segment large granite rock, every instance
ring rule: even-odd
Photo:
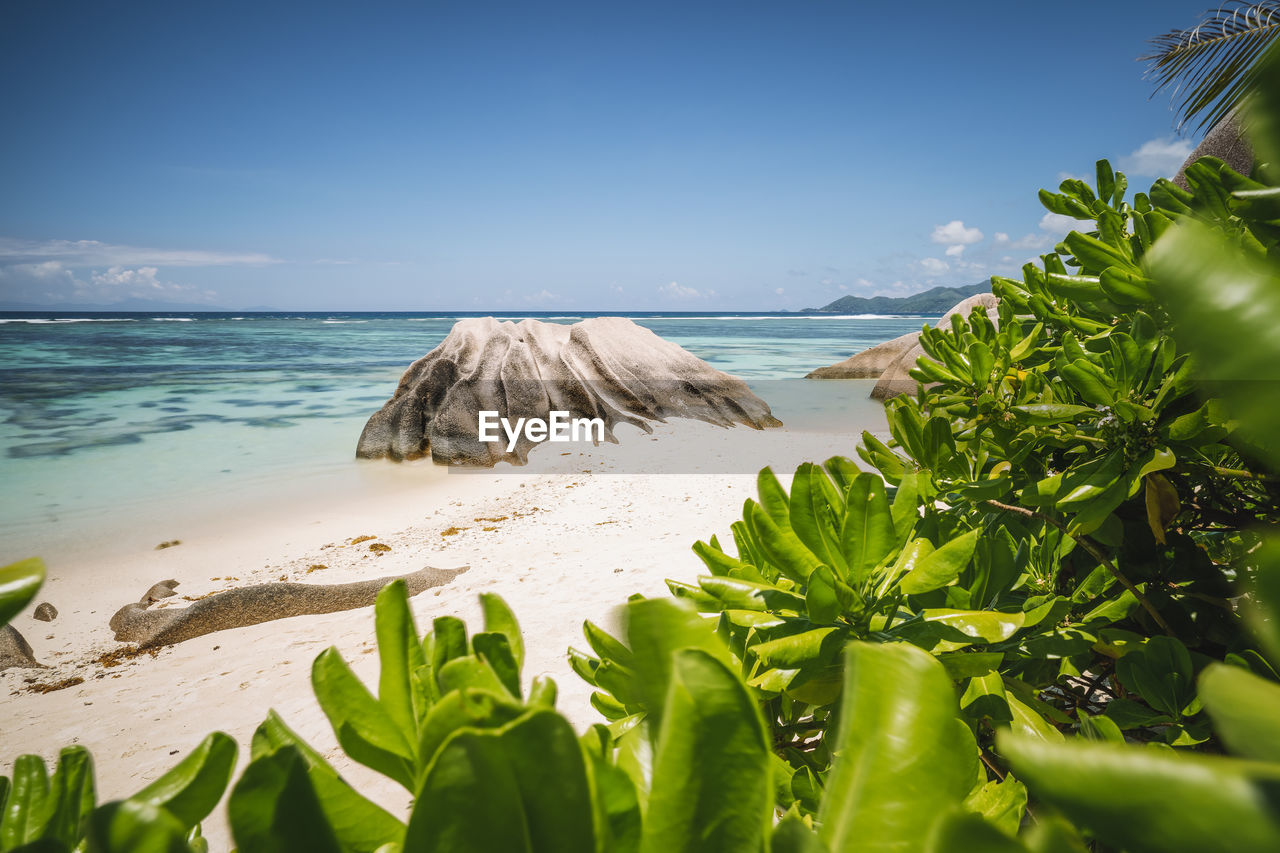
[[[908,350],[917,343],[919,332],[910,332],[899,337],[872,347],[835,364],[817,369],[806,375],[807,379],[861,379],[878,378]]]
[[[601,418],[606,440],[617,443],[612,430],[620,423],[630,423],[650,433],[649,421],[663,421],[670,417],[692,418],[728,427],[739,423],[758,429],[781,426],[766,404],[740,380],[714,368],[677,345],[624,318],[595,318],[568,325],[526,320],[516,323],[481,318],[460,320],[440,345],[408,368],[392,398],[368,420],[357,446],[357,457],[408,460],[427,456],[441,464],[491,466],[502,460],[523,465],[535,442],[522,437],[509,452],[505,436],[493,443],[478,440],[478,412],[493,411],[514,425],[518,418],[547,419],[551,411],[566,411],[571,418]]]
[[[1253,150],[1245,131],[1238,118],[1237,113],[1232,112],[1210,131],[1182,165],[1172,180],[1176,184],[1185,189],[1189,188],[1185,178],[1185,172],[1188,167],[1202,157],[1213,156],[1225,161],[1233,170],[1247,176],[1251,174],[1253,167]]]
[[[916,340],[914,344],[889,365],[871,392],[871,398],[879,400],[886,400],[902,394],[914,394],[918,383],[908,373],[915,366],[917,359],[925,355],[923,348],[918,341],[919,333],[913,333]],[[944,314],[935,327],[940,327],[950,323],[951,317],[957,314],[967,320],[973,309],[980,306],[986,309],[991,322],[997,322],[996,311],[998,300],[992,293],[982,293],[965,299]]]

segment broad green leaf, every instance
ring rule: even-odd
[[[1040,815],[1036,824],[1028,829],[1023,840],[1031,853],[1090,853],[1075,828],[1061,817]]]
[[[451,735],[462,729],[492,729],[508,724],[526,713],[528,709],[513,700],[503,692],[475,689],[463,689],[450,692],[432,707],[423,725],[418,751],[424,774],[432,759]]]
[[[1087,418],[1095,419],[1099,416],[1096,408],[1069,404],[1031,404],[1013,406],[1009,409],[1030,423],[1038,425],[1049,425]]]
[[[71,746],[61,750],[55,771],[50,781],[49,792],[39,816],[39,838],[43,841],[63,844],[70,848],[75,846],[81,838],[88,818],[96,803],[93,762],[88,750],[80,746]]]
[[[312,685],[318,701],[345,752],[354,760],[395,780],[411,790],[413,786],[413,748],[406,740],[406,733],[399,728],[383,707],[351,671],[336,649],[331,647],[316,658],[312,668]]]
[[[978,538],[981,533],[980,529],[974,529],[954,538],[916,562],[909,572],[902,579],[899,585],[903,592],[910,594],[922,593],[948,585],[955,580],[972,559]]]
[[[985,820],[1001,829],[1010,836],[1015,836],[1021,824],[1027,803],[1027,792],[1025,786],[1012,776],[1007,776],[1002,780],[990,781],[971,793],[964,802],[964,809],[983,816]]]
[[[481,593],[480,597],[484,623],[485,632],[502,634],[506,637],[517,668],[517,676],[523,667],[525,652],[521,630],[514,614],[503,599],[495,593]]]
[[[187,832],[177,819],[164,810],[152,804],[135,800],[127,800],[108,803],[95,810],[89,818],[86,836],[86,846],[89,853],[189,853],[190,849],[186,841]]]
[[[1280,686],[1240,668],[1215,663],[1208,666],[1200,677],[1199,694],[1214,723],[1214,728],[1232,753],[1263,761],[1280,762]]]
[[[773,799],[768,740],[754,699],[738,678],[724,663],[701,650],[687,649],[675,653],[654,760],[653,783],[646,812],[641,850],[647,853],[673,853],[718,850],[762,850],[771,822]]]
[[[631,650],[618,640],[588,620],[583,623],[583,633],[593,651],[603,660],[611,660],[623,666],[629,667],[633,666],[633,656]]]
[[[1086,401],[1095,405],[1110,406],[1115,402],[1115,396],[1111,381],[1099,367],[1086,359],[1081,358],[1066,365],[1060,371],[1061,375]]]
[[[249,851],[268,851],[282,853],[342,853],[342,849],[329,824],[308,773],[308,765],[300,750],[292,745],[284,745],[276,751],[253,760],[233,788],[227,804],[227,814],[233,836],[239,849]]]
[[[1080,735],[1092,741],[1107,741],[1124,744],[1125,740],[1123,733],[1118,725],[1111,719],[1105,716],[1091,716],[1082,710],[1077,711],[1080,727]]]
[[[1028,736],[1051,742],[1060,742],[1064,740],[1062,733],[1048,720],[1040,712],[1036,706],[1023,700],[1012,692],[1007,692],[1006,697],[1012,718],[1010,726],[1013,731]],[[1047,708],[1050,706],[1040,703],[1040,707]]]
[[[1011,722],[1013,718],[1006,695],[1002,678],[996,671],[982,676],[976,676],[970,679],[960,699],[960,707],[965,715],[976,720],[987,718],[994,722],[1001,723]]]
[[[760,505],[778,527],[787,530],[792,530],[788,495],[770,467],[765,467],[758,472],[757,479],[757,488]]]
[[[414,669],[425,666],[426,662],[409,604],[407,586],[403,579],[397,579],[380,590],[375,601],[375,627],[380,667],[378,699],[385,712],[404,733],[414,732],[420,715],[414,696],[412,673]]]
[[[1182,643],[1170,637],[1158,636],[1150,638],[1143,646],[1122,656],[1116,664],[1116,674],[1128,689],[1138,692],[1152,708],[1177,718],[1195,698],[1195,676],[1190,654]]]
[[[691,548],[714,575],[722,576],[727,574],[729,570],[740,567],[743,563],[738,559],[728,555],[719,547],[718,543],[708,544],[698,540]]]
[[[642,827],[642,815],[636,787],[627,772],[616,765],[611,758],[614,751],[613,737],[605,727],[598,724],[591,727],[581,739],[591,770],[592,802],[595,809],[599,849],[619,853],[636,853],[639,849]]]
[[[502,693],[511,693],[504,682],[486,659],[473,655],[451,659],[439,672],[438,679],[441,689],[444,694],[457,690],[476,689]],[[519,697],[515,694],[511,694],[513,699]]]
[[[238,753],[236,742],[229,735],[215,731],[174,767],[137,793],[130,799],[144,800],[165,809],[188,829],[203,821],[213,810],[221,799],[234,770]]]
[[[925,621],[948,627],[971,639],[980,640],[990,643],[1001,642],[1013,636],[1024,624],[1025,614],[1021,612],[1005,613],[994,611],[976,611],[944,609],[938,608],[921,610],[921,616]]]
[[[668,599],[644,599],[629,603],[625,610],[627,638],[634,656],[637,681],[645,697],[645,706],[650,712],[650,736],[656,738],[659,732],[675,651],[687,648],[702,649],[727,665],[730,659],[727,648],[715,634],[712,623],[677,601]]]
[[[973,756],[960,733],[955,693],[943,667],[926,652],[906,644],[874,644],[854,642],[847,649],[842,707],[834,741],[829,742],[835,758],[819,813],[820,835],[834,853],[920,850],[924,847],[931,824],[920,816],[939,814],[957,805],[965,798],[973,779]]]
[[[1220,850],[1228,838],[1232,852],[1280,850],[1280,818],[1267,792],[1280,783],[1280,766],[1078,740],[1067,743],[1053,743],[1011,734],[998,735],[997,746],[1033,795],[1059,809],[1080,827],[1106,840],[1107,845],[1139,853],[1202,853],[1207,850]]]
[[[1272,665],[1280,667],[1280,536],[1273,534],[1264,539],[1259,555],[1259,569],[1254,577],[1245,611],[1248,624],[1259,641],[1262,649],[1267,655]]]
[[[1027,849],[1023,844],[985,820],[981,815],[954,810],[936,817],[927,845],[923,848],[928,853],[1027,853]],[[928,822],[928,816],[922,816],[922,822]]]
[[[838,533],[834,525],[835,511],[828,503],[828,490],[824,490],[821,480],[828,479],[822,469],[811,463],[803,463],[797,469],[793,478],[790,496],[790,520],[793,530],[804,545],[825,563],[843,569],[843,555],[839,547]]]
[[[919,473],[913,473],[903,474],[891,505],[891,513],[896,542],[906,542],[919,520]]]
[[[781,527],[759,504],[748,504],[748,520],[760,547],[772,566],[794,582],[803,583],[813,569],[821,564],[821,560],[809,550],[789,527]]]
[[[718,600],[728,609],[764,611],[781,611],[788,610],[803,614],[807,609],[807,603],[804,597],[782,589],[773,584],[756,582],[727,577],[703,576],[698,579],[698,583],[701,588]]]
[[[849,569],[848,582],[857,589],[874,567],[890,556],[896,544],[896,537],[884,482],[873,474],[858,474],[850,486],[847,499],[844,524],[841,534],[841,549]]]
[[[806,593],[806,601],[807,611],[810,621],[819,624],[828,624],[836,621],[842,613],[843,608],[837,597],[836,586],[837,580],[831,570],[825,566],[820,566],[812,572],[809,578]]]
[[[292,731],[274,711],[270,711],[262,724],[255,730],[251,752],[253,759],[273,754],[286,745],[295,747],[307,766],[307,772],[327,821],[342,849],[354,853],[368,853],[403,840],[404,824],[352,788],[321,755]]]
[[[1274,384],[1280,377],[1280,337],[1276,333],[1280,319],[1280,289],[1276,288],[1277,266],[1240,249],[1238,241],[1199,222],[1185,219],[1156,242],[1148,256],[1159,295],[1168,301],[1168,308],[1179,322],[1175,330],[1179,341],[1190,346],[1215,382],[1215,390],[1229,400],[1234,416],[1240,419],[1241,431],[1254,440],[1273,465],[1280,464],[1280,444],[1274,440],[1280,432],[1280,407],[1274,406]]]
[[[1107,704],[1104,710],[1104,716],[1122,730],[1126,730],[1175,723],[1176,717],[1153,710],[1138,702],[1123,698],[1116,698]]]
[[[36,755],[24,754],[15,759],[9,794],[0,826],[0,849],[8,849],[37,839],[43,827],[43,817],[50,787],[47,768],[42,758]]]
[[[847,628],[823,627],[752,645],[750,649],[765,665],[785,669],[794,669],[824,665],[837,659],[848,633]]]
[[[406,850],[437,851],[539,850],[591,853],[595,850],[591,796],[583,752],[569,722],[551,710],[534,710],[500,729],[485,731],[462,730],[450,738],[430,765],[406,832]]]
[[[520,680],[520,669],[505,634],[484,632],[473,635],[472,643],[477,656],[488,664],[504,687],[515,699],[520,699],[522,695]]]
[[[557,684],[552,678],[539,675],[532,680],[527,701],[528,705],[553,709],[556,703],[558,692]]]
[[[911,572],[934,551],[933,545],[927,538],[918,537],[905,546],[892,567],[879,573],[874,585],[873,598],[880,598],[889,592],[900,577]]]
[[[828,849],[815,832],[795,813],[789,813],[775,826],[770,845],[771,853],[829,853]]]
[[[936,655],[939,662],[943,664],[949,677],[955,680],[959,680],[986,675],[996,670],[1003,660],[1004,654],[997,652],[973,652],[962,651]]]
[[[30,558],[0,568],[0,628],[9,623],[18,613],[22,611],[35,596],[45,580],[45,567],[43,561],[38,558]]]
[[[451,616],[442,616],[434,618],[431,636],[431,646],[432,656],[430,661],[432,672],[439,673],[445,664],[455,658],[470,654],[466,625],[461,620]]]

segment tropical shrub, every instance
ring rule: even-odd
[[[243,850],[570,851],[693,851],[953,850],[953,832],[989,826],[998,834],[1015,833],[1021,814],[1018,783],[989,784],[980,770],[978,745],[959,718],[955,695],[943,668],[924,652],[906,645],[854,643],[843,653],[844,712],[835,719],[829,789],[815,821],[796,808],[775,820],[776,761],[754,698],[712,625],[682,601],[635,599],[625,609],[627,658],[650,713],[642,725],[593,726],[580,739],[552,706],[555,692],[549,682],[521,698],[518,655],[486,648],[519,648],[516,622],[497,596],[484,597],[486,632],[467,638],[463,624],[446,616],[422,640],[415,635],[403,583],[382,591],[375,609],[381,670],[377,698],[360,684],[332,650],[319,656],[312,676],[318,697],[348,756],[406,785],[415,799],[405,824],[359,795],[272,713],[254,736],[253,760],[232,792],[228,812],[237,842]]]
[[[1197,676],[1220,660],[1274,682],[1277,671],[1245,630],[1234,596],[1258,577],[1260,530],[1280,518],[1280,481],[1275,477],[1277,401],[1275,352],[1252,345],[1280,329],[1276,270],[1267,266],[1280,239],[1280,171],[1264,166],[1250,179],[1207,157],[1185,171],[1190,191],[1163,180],[1127,202],[1127,180],[1100,160],[1096,189],[1075,178],[1039,195],[1049,211],[1079,219],[1080,227],[1017,279],[992,279],[1001,303],[994,319],[981,308],[943,328],[923,330],[918,394],[888,403],[889,441],[865,433],[858,451],[869,472],[842,458],[798,467],[787,491],[768,468],[732,530],[732,552],[715,539],[693,546],[711,573],[692,584],[669,581],[672,593],[714,616],[770,726],[775,750],[792,770],[791,784],[779,790],[779,806],[818,811],[834,753],[825,739],[841,706],[841,651],[849,641],[906,642],[931,652],[953,677],[964,716],[980,744],[989,782],[1003,778],[1007,766],[993,735],[1002,727],[1052,745],[1075,735],[1212,751],[1223,748],[1196,689]],[[594,656],[570,650],[576,672],[598,688],[592,703],[618,727],[651,712],[625,648],[588,623],[585,633]],[[1250,346],[1241,346],[1233,321],[1248,329]]]

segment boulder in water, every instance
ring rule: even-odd
[[[696,419],[727,427],[740,424],[759,429],[781,425],[764,402],[740,380],[718,370],[677,345],[624,318],[592,318],[568,325],[531,320],[499,322],[492,317],[460,320],[441,344],[407,369],[391,399],[367,421],[357,447],[357,457],[411,460],[429,455],[436,464],[490,466],[502,461],[523,465],[536,442],[523,434],[510,446],[504,435],[497,441],[479,440],[480,412],[490,412],[514,425],[520,418],[548,420],[552,412],[563,412],[571,419],[600,419],[593,437],[615,442],[614,427],[626,422],[650,433],[649,422],[675,417]]]
[[[872,347],[835,364],[816,369],[807,375],[807,379],[866,379],[879,378],[905,352],[915,345],[919,337],[919,332],[911,332]]]
[[[917,341],[890,364],[873,389],[871,395],[872,399],[885,400],[903,394],[914,394],[918,383],[908,373],[915,367],[917,359],[926,355],[918,340],[920,333],[913,333]],[[965,299],[944,314],[935,327],[941,327],[950,322],[952,316],[957,315],[967,320],[971,312],[978,307],[988,309],[993,323],[998,300],[992,293],[982,293]]]

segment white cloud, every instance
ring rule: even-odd
[[[958,257],[962,255],[965,250],[965,246],[957,244],[950,246],[946,249],[944,254],[949,257]]]
[[[924,258],[918,263],[926,276],[930,277],[939,275],[949,270],[949,266],[946,262],[936,258]]]
[[[233,253],[203,250],[154,249],[112,244],[91,240],[29,240],[0,236],[0,264],[36,264],[48,261],[57,261],[71,267],[105,266],[139,267],[148,266],[195,266],[258,265],[278,263],[278,259],[262,253]]]
[[[1029,233],[1016,240],[1011,239],[1010,234],[999,232],[994,235],[996,245],[1006,250],[1010,248],[1022,250],[1046,248],[1054,242],[1053,238],[1045,234]],[[1045,231],[1051,231],[1056,234],[1063,234],[1075,227],[1075,220],[1070,220],[1071,225],[1057,220],[1062,217],[1051,219],[1042,218],[1040,225]],[[1049,216],[1057,217],[1051,214]]]
[[[160,280],[158,268],[150,266],[134,268],[117,265],[103,271],[91,270],[87,281],[59,261],[46,261],[31,264],[11,264],[0,268],[0,291],[7,297],[16,301],[49,304],[83,303],[112,304],[132,299],[141,299],[154,301],[211,304],[218,296],[214,291],[201,289],[193,285],[174,283]]]
[[[1043,215],[1038,226],[1050,236],[1061,237],[1073,230],[1079,230],[1083,225],[1082,221],[1068,216],[1049,212]]]
[[[870,295],[875,296],[898,296],[909,295],[922,289],[921,287],[909,285],[904,281],[897,280],[885,287],[878,288]]]
[[[544,304],[555,301],[559,299],[559,295],[553,293],[545,289],[543,289],[535,294],[529,295],[525,297],[525,302],[531,304]]]
[[[610,291],[614,293],[620,294],[624,292],[624,288],[620,285],[616,283],[611,283],[609,286]]]
[[[782,295],[785,293],[785,289],[781,287],[779,287],[775,289],[775,294],[778,295]]]
[[[1119,159],[1119,166],[1123,171],[1145,176],[1158,177],[1172,177],[1193,151],[1190,140],[1169,138],[1148,140],[1130,155]]]
[[[935,226],[930,238],[932,242],[942,244],[957,244],[966,245],[975,243],[983,239],[983,233],[977,228],[967,228],[961,220],[954,220],[946,224]]]
[[[689,300],[706,298],[714,295],[714,291],[709,291],[703,292],[694,288],[683,286],[672,280],[669,284],[658,286],[659,293],[669,298],[679,300]]]

